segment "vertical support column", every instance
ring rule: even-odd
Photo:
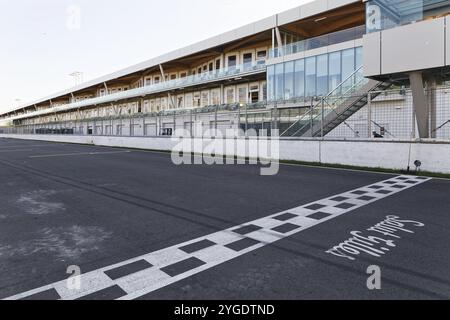
[[[155,117],[154,121],[155,119],[155,135],[158,136],[159,136],[159,113],[156,113]]]
[[[279,110],[276,102],[273,111],[274,109],[274,129],[277,130],[279,129]]]
[[[129,135],[130,137],[134,136],[134,120],[132,116],[133,115],[130,115],[129,128]]]
[[[314,102],[314,98],[311,98],[310,111],[310,129],[311,137],[313,137],[313,114]]]
[[[143,136],[147,136],[147,132],[145,131],[147,131],[146,127],[146,123],[145,114],[142,114],[142,134]]]
[[[225,58],[223,52],[220,57],[220,69],[222,69],[222,71],[225,67]]]
[[[437,136],[437,130],[436,132],[437,124],[437,98],[436,93],[437,81],[435,77],[431,77],[425,81],[427,85],[426,88],[427,89],[426,94],[428,104],[430,112],[430,138],[436,138]]]
[[[175,134],[176,128],[176,112],[173,112],[173,134]]]
[[[321,101],[321,138],[324,138],[324,99],[322,96]]]
[[[430,129],[429,131],[430,115],[428,103],[426,98],[424,90],[422,72],[413,72],[409,74],[413,98],[414,111],[418,126],[419,136],[421,139],[429,137]]]
[[[248,135],[248,108],[247,106],[249,105],[245,104],[245,137],[249,136]]]
[[[272,29],[272,48],[274,51],[275,47],[275,29]]]
[[[275,33],[277,41],[278,52],[278,56],[283,56],[283,51],[282,53],[283,46],[283,42],[282,40],[281,33],[278,27],[275,28]]]
[[[193,137],[194,136],[193,131],[193,109],[191,109],[190,112],[190,137]]]
[[[225,85],[221,84],[220,91],[220,104],[224,104],[225,102],[224,90],[224,86]]]
[[[367,135],[368,133],[368,138],[371,138],[372,136],[372,101],[372,97],[371,92],[369,92],[367,98],[368,104],[367,102],[368,110],[367,121],[368,130]]]
[[[121,136],[123,135],[123,129],[122,125],[123,127],[122,115],[119,115],[119,121],[120,119],[119,124],[120,132],[117,133],[121,133],[118,135]]]
[[[163,136],[164,124],[164,120],[166,119],[165,115],[161,115],[160,113],[159,118],[159,122],[160,126],[159,131],[159,135]]]

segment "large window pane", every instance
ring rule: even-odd
[[[336,52],[329,54],[329,90],[331,91],[337,88],[338,86],[341,82],[341,52]]]
[[[362,47],[358,47],[355,49],[356,55],[356,68],[355,70],[362,66],[363,64],[363,49]]]
[[[305,66],[306,84],[305,93],[307,97],[314,97],[316,94],[316,58],[314,57],[310,57],[306,59]]]
[[[236,68],[237,62],[237,56],[233,55],[234,56],[229,56],[228,59],[228,67],[230,70],[234,70]]]
[[[275,101],[275,66],[273,65],[271,65],[267,67],[267,91],[268,101]]]
[[[324,55],[317,56],[317,95],[319,96],[323,96],[327,95],[328,91],[328,54],[324,54]]]
[[[342,51],[342,76],[344,80],[350,76],[355,70],[355,60],[354,49],[352,48],[353,49],[349,49]]]
[[[285,100],[289,100],[293,98],[294,96],[294,62],[292,61],[290,62],[286,62],[284,68],[285,68],[284,72],[285,76],[285,81],[284,85],[285,89],[285,94],[284,98]]]
[[[344,94],[349,88],[351,88],[354,82],[354,79],[348,79],[351,74],[355,71],[355,58],[354,49],[352,48],[353,49],[349,49],[342,51],[342,78],[344,83],[342,89]]]
[[[282,62],[281,64],[277,64],[275,67],[275,76],[276,80],[275,83],[275,96],[276,100],[283,100],[284,98],[284,65]]]
[[[302,60],[297,60],[295,63],[295,96],[296,98],[300,98],[305,96],[305,62],[302,58]]]
[[[367,3],[366,13],[367,33],[383,30],[406,24],[417,22],[428,18],[437,16],[448,13],[448,1],[442,0],[369,0]]]

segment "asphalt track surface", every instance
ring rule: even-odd
[[[0,299],[194,299],[232,299],[257,300],[280,299],[450,299],[450,181],[355,171],[287,165],[281,165],[279,175],[261,176],[259,167],[251,165],[173,165],[169,154],[103,147],[5,139],[0,140]],[[68,266],[78,266],[82,271],[81,287],[71,293],[61,286],[68,281]],[[368,290],[368,266],[378,266],[381,273],[381,290]],[[357,249],[329,251],[352,238],[356,230],[361,237]],[[387,220],[398,225],[384,234],[367,230]]]

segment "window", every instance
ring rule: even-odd
[[[247,87],[240,87],[238,91],[238,102],[241,103],[247,103]]]
[[[193,106],[193,95],[191,94],[186,94],[185,99],[185,107],[188,108],[192,108]]]
[[[181,74],[180,72],[180,78],[184,78],[187,77],[187,73],[186,72],[182,72]]]
[[[237,63],[237,56],[235,55],[231,56],[229,56],[228,59],[228,68],[233,69],[236,67]]]
[[[255,103],[259,101],[259,95],[260,91],[259,84],[255,84],[250,86],[250,93],[249,98],[250,96],[250,101],[251,103]]]
[[[216,89],[217,90],[212,90],[211,92],[211,96],[212,104],[215,105],[219,105],[220,103],[220,90]]]
[[[359,68],[363,65],[363,47],[358,47],[355,49],[356,59],[355,57],[356,63],[356,68],[355,70]]]
[[[267,95],[268,101],[275,101],[275,67],[274,65],[270,65],[267,69],[267,78],[268,82],[267,87]]]
[[[294,96],[294,62],[292,61],[290,62],[286,62],[284,66],[284,76],[285,74],[284,81],[284,98],[285,100],[289,100],[293,98]]]
[[[234,88],[227,88],[226,91],[226,102],[227,104],[231,104],[235,102],[235,93]]]
[[[335,52],[329,54],[329,90],[331,91],[336,89],[341,82],[341,52]]]
[[[160,77],[159,76],[155,76],[154,79],[154,84],[156,84],[160,83]]]
[[[157,112],[155,100],[151,100],[150,103],[150,107],[152,112]]]
[[[257,52],[257,58],[256,58],[258,66],[260,64],[264,64],[266,59],[267,53],[267,51],[266,50],[262,50]]]
[[[204,91],[201,93],[201,97],[202,101],[201,102],[202,106],[208,106],[209,104],[209,91]]]
[[[177,99],[177,108],[183,108],[184,106],[184,97],[182,96],[178,96]]]
[[[327,95],[328,91],[328,54],[325,54],[317,56],[317,95],[319,96],[323,96]]]
[[[355,62],[354,49],[348,49],[343,51],[342,52],[342,77],[344,81],[347,78],[354,72],[355,68]]]
[[[218,70],[220,69],[221,64],[221,60],[219,59],[217,59],[215,63],[215,69]]]
[[[275,99],[279,101],[284,99],[284,66],[281,62],[281,64],[277,64],[275,67]]]
[[[177,75],[176,74],[172,74],[170,77],[171,80],[173,80],[177,79]]]
[[[195,92],[194,95],[194,107],[200,107],[201,105],[201,96],[200,92]]]
[[[211,62],[209,65],[209,71],[212,72],[214,68],[214,64]]]
[[[196,72],[200,75],[202,72],[202,68],[201,67],[197,69],[199,70]]]
[[[295,97],[300,98],[305,96],[305,63],[303,59],[295,61],[295,94],[294,92]]]
[[[251,67],[252,66],[253,58],[253,54],[251,53],[247,53],[243,55],[243,62],[244,66],[246,69]]]
[[[268,83],[264,82],[262,88],[262,93],[263,101],[267,101],[267,84]]]
[[[167,98],[161,98],[161,109],[165,110],[166,108],[167,110]]]
[[[366,19],[367,33],[393,28],[397,26],[404,25],[420,21],[425,19],[447,14],[448,12],[448,1],[440,0],[410,0],[406,1],[402,0],[370,0],[366,2]]]
[[[314,97],[316,94],[316,58],[314,57],[310,57],[305,60],[305,93],[306,97]]]

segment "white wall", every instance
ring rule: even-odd
[[[446,18],[441,18],[428,20],[389,29],[371,34],[365,35],[363,40],[364,52],[364,65],[369,67],[363,71],[366,76],[375,76],[381,74],[393,74],[403,72],[408,72],[418,70],[443,67],[450,63],[446,59],[445,44],[449,26],[445,24]]]
[[[379,140],[355,140],[351,141],[327,140],[323,141],[303,139],[280,139],[280,160],[289,160],[330,164],[336,164],[400,170],[405,170],[409,166],[414,169],[414,161],[419,159],[422,163],[422,171],[450,174],[450,144],[437,141],[418,142]],[[4,137],[22,139],[99,145],[104,146],[135,148],[153,150],[170,151],[177,143],[166,137],[116,137],[92,136],[11,135],[0,134],[0,137]]]

